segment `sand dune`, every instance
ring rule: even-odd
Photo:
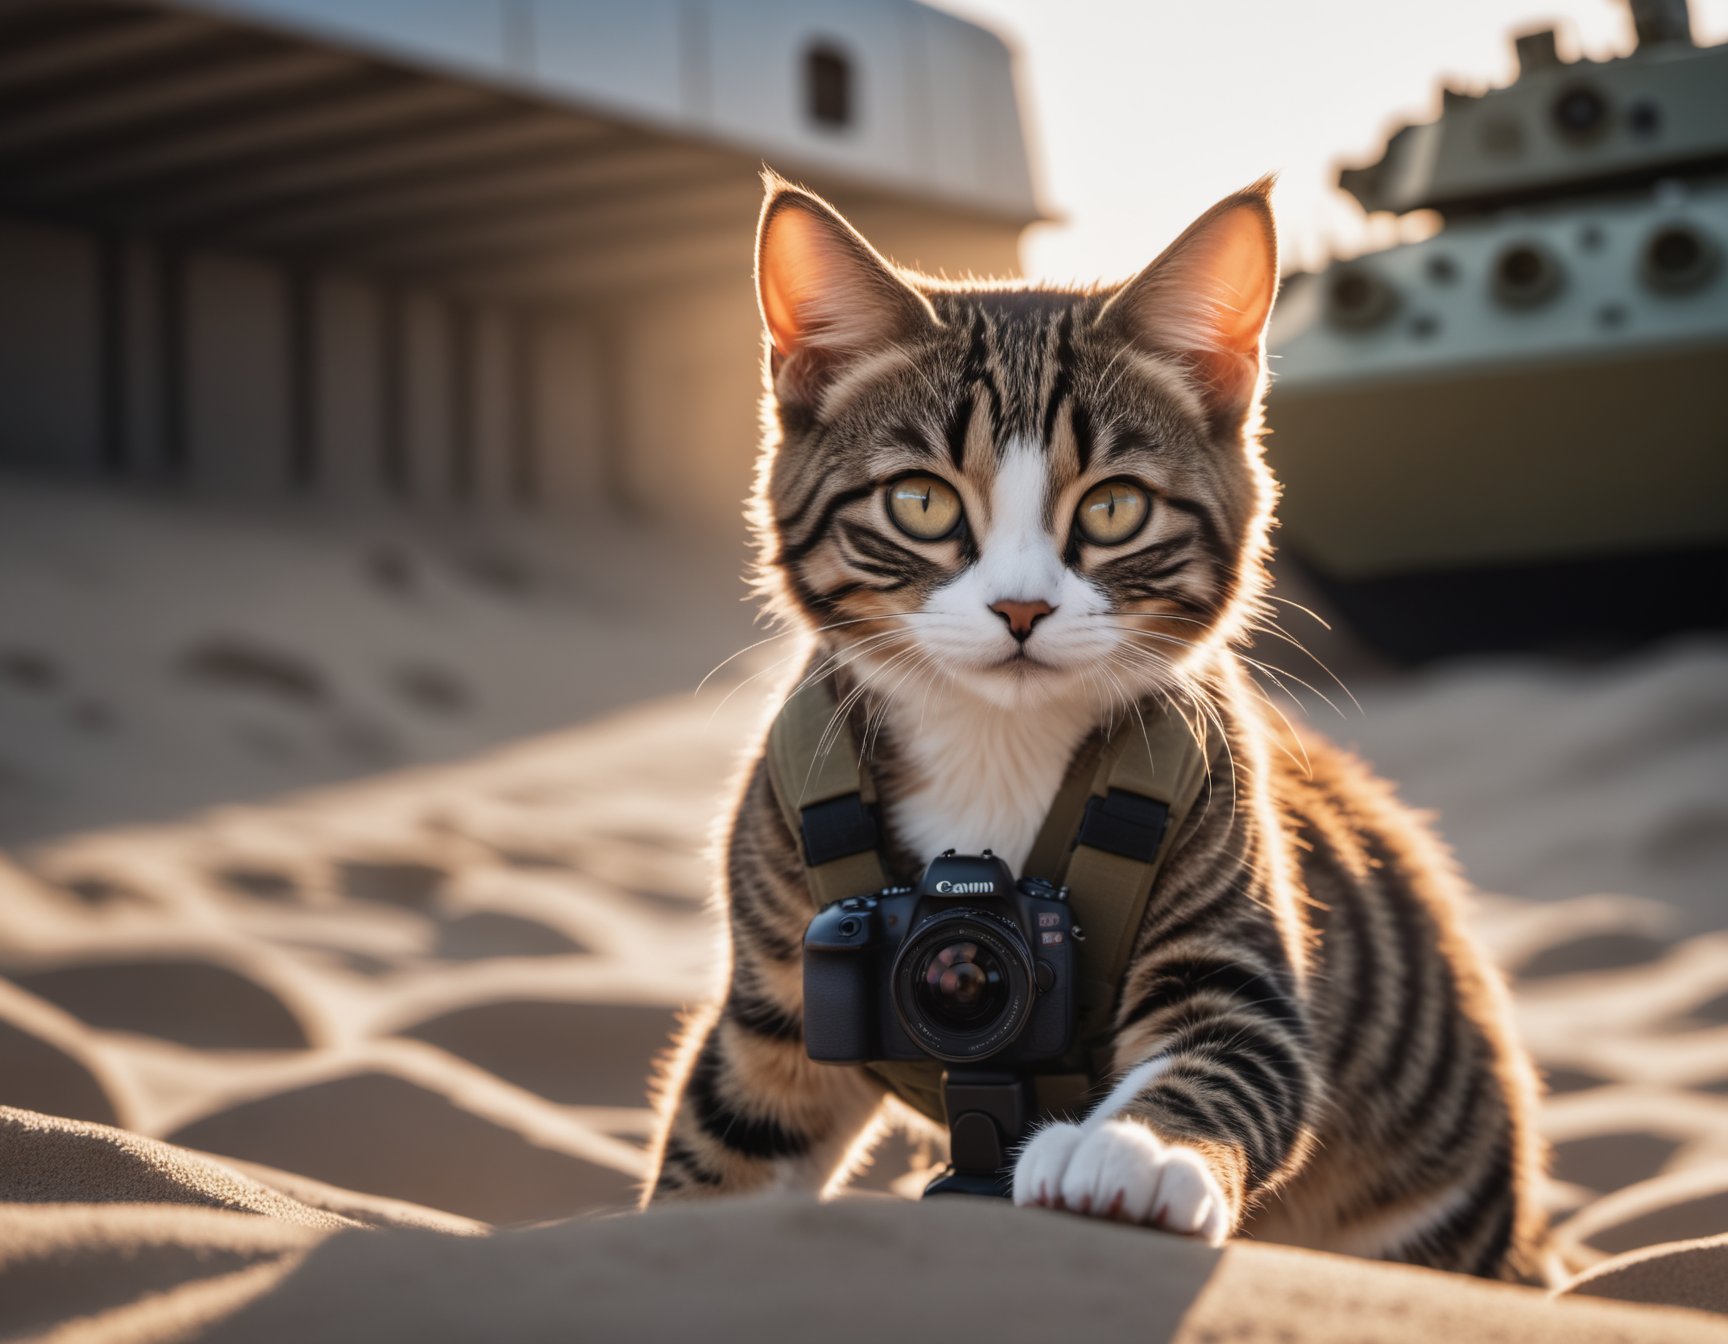
[[[530,1222],[605,1207],[626,1207],[632,1200],[637,1154],[626,1149],[611,1167],[595,1161],[594,1144],[559,1144],[555,1135],[533,1133],[527,1125],[491,1118],[463,1104],[461,1075],[449,1070],[449,1092],[383,1068],[352,1072],[238,1102],[176,1130],[167,1137],[173,1143],[279,1167],[357,1191],[389,1195],[492,1223]]]
[[[718,714],[711,703],[678,699],[447,767],[426,768],[153,828],[87,833],[25,851],[29,867],[4,874],[15,915],[0,937],[0,968],[15,981],[0,999],[0,1021],[40,1056],[42,1110],[124,1124],[315,1188],[346,1187],[342,1200],[399,1200],[498,1225],[629,1206],[648,1128],[644,1082],[679,1007],[700,1000],[714,979],[698,834],[760,709],[740,697]],[[1517,978],[1523,1030],[1558,1085],[1544,1113],[1557,1158],[1549,1203],[1561,1216],[1556,1246],[1578,1269],[1653,1244],[1711,1235],[1728,1225],[1728,935],[1688,932],[1695,912],[1649,898],[1583,894],[1555,902],[1484,896],[1477,928]],[[888,1189],[916,1158],[904,1142],[889,1142],[865,1184]],[[652,761],[672,741],[691,768],[672,779]],[[92,901],[84,887],[97,880],[130,895]]]
[[[1243,1244],[1220,1257],[1163,1237],[991,1209],[776,1204],[466,1235],[629,1206],[650,1130],[646,1081],[674,1018],[717,984],[705,848],[739,753],[762,718],[756,674],[782,655],[772,644],[721,675],[719,690],[638,704],[571,729],[555,725],[698,674],[745,640],[734,620],[670,622],[666,597],[596,594],[575,551],[529,536],[522,585],[481,582],[463,559],[471,542],[265,517],[253,532],[176,509],[76,501],[85,536],[111,524],[113,553],[74,556],[12,497],[0,506],[0,830],[15,843],[0,871],[0,1071],[0,1118],[0,1333],[29,1333],[85,1316],[87,1339],[538,1338],[581,1322],[595,1339],[662,1338],[676,1328],[773,1338],[823,1311],[825,1339],[1064,1328],[1082,1304],[1095,1337],[1330,1340],[1343,1321],[1364,1338],[1681,1339],[1721,1337],[1720,1320],[1639,1316]],[[1609,1258],[1728,1229],[1728,947],[1721,893],[1728,862],[1728,645],[1693,639],[1592,668],[1510,659],[1363,682],[1363,714],[1315,722],[1389,771],[1413,801],[1436,808],[1468,871],[1486,886],[1473,923],[1514,981],[1520,1024],[1551,1084],[1542,1123],[1555,1148],[1556,1248],[1590,1293],[1721,1309],[1722,1242],[1617,1262]],[[299,614],[264,631],[209,560],[218,551],[271,592],[306,583]],[[106,647],[95,636],[116,605],[173,589],[185,600],[155,629],[122,621]],[[894,1138],[862,1184],[904,1190],[932,1153]],[[951,1285],[989,1263],[990,1294],[956,1296]],[[376,1316],[379,1280],[411,1284]],[[873,1284],[871,1314],[833,1311]],[[147,555],[135,572],[117,558],[127,544]]]
[[[1564,1295],[1604,1297],[1635,1303],[1665,1304],[1685,1300],[1698,1309],[1728,1314],[1728,1234],[1693,1240],[1624,1255],[1589,1272],[1567,1288]]]
[[[1535,1291],[1243,1242],[1219,1252],[1187,1241],[1060,1214],[1018,1211],[993,1201],[861,1199],[825,1206],[778,1198],[659,1211],[627,1219],[571,1221],[482,1237],[394,1208],[369,1221],[298,1203],[262,1182],[171,1150],[179,1185],[151,1205],[18,1207],[0,1221],[0,1291],[17,1326],[30,1330],[77,1319],[71,1338],[140,1341],[359,1341],[583,1338],[653,1342],[693,1334],[721,1341],[820,1337],[843,1344],[892,1337],[1069,1338],[1081,1325],[1088,1340],[1317,1344],[1344,1339],[1426,1341],[1489,1339],[1604,1344],[1646,1339],[1688,1344],[1722,1339],[1721,1317],[1662,1304],[1635,1306],[1578,1295],[1554,1301]],[[1614,1268],[1583,1288],[1636,1299],[1639,1292],[1709,1301],[1721,1274],[1720,1245],[1690,1246],[1663,1262]],[[75,1164],[112,1133],[61,1125],[51,1127]],[[31,1118],[0,1112],[0,1137]],[[135,1176],[123,1170],[103,1174],[123,1189]],[[0,1174],[0,1195],[17,1189]]]

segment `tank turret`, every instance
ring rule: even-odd
[[[1728,592],[1728,404],[1719,387],[1728,362],[1728,48],[1695,46],[1684,0],[1642,0],[1631,5],[1637,48],[1611,61],[1564,60],[1552,29],[1517,35],[1517,80],[1479,96],[1447,91],[1438,120],[1397,130],[1375,164],[1342,170],[1339,184],[1369,211],[1438,211],[1438,234],[1290,279],[1271,333],[1276,378],[1268,406],[1271,457],[1286,485],[1284,543],[1362,628],[1391,651],[1413,655],[1599,632],[1614,591],[1644,632],[1697,622],[1701,583]]]
[[[1685,0],[1647,0],[1632,5],[1638,44],[1633,54],[1604,62],[1562,60],[1553,28],[1529,32],[1514,37],[1519,76],[1512,85],[1477,96],[1446,90],[1441,118],[1431,124],[1405,127],[1394,134],[1377,163],[1343,170],[1339,184],[1371,212],[1435,209],[1450,217],[1562,193],[1623,187],[1722,166],[1728,159],[1728,45],[1702,50],[1693,45]]]

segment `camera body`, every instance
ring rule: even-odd
[[[840,1063],[933,1058],[953,1064],[1015,1069],[1061,1059],[1072,1048],[1076,1019],[1073,921],[1066,890],[1039,879],[1015,879],[1008,865],[987,850],[978,856],[945,853],[932,861],[915,884],[847,898],[822,909],[808,925],[804,943],[804,1027],[807,1052],[813,1060]]]

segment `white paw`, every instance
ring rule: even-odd
[[[1148,1128],[1134,1121],[1111,1120],[1089,1127],[1056,1123],[1038,1132],[1024,1147],[1015,1166],[1013,1193],[1015,1204],[1044,1206],[1154,1226],[1221,1245],[1231,1224],[1228,1202],[1204,1158],[1193,1149],[1160,1141]]]

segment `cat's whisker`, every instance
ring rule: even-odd
[[[851,643],[842,645],[816,665],[788,694],[788,697],[827,677],[834,676],[900,638],[911,638],[908,632],[897,628],[877,633]]]
[[[734,661],[765,645],[804,633],[796,629],[789,629],[771,635],[740,648],[712,667],[700,680],[692,695],[699,694],[713,677]]]
[[[737,659],[765,645],[789,638],[823,634],[844,627],[880,619],[879,617],[861,617],[818,626],[813,631],[794,625],[749,644],[729,655],[706,673],[697,686],[696,692],[700,692],[716,674]]]
[[[1269,611],[1262,610],[1252,614],[1245,627],[1250,633],[1266,633],[1286,643],[1326,670],[1347,694],[1349,690],[1322,661],[1298,639],[1284,628]],[[1205,626],[1212,629],[1216,624],[1216,619],[1185,616],[1177,613],[1158,612],[1145,614],[1155,616],[1160,619]]]
[[[1313,773],[1311,760],[1308,755],[1306,744],[1292,722],[1264,689],[1251,679],[1247,679],[1247,685],[1255,696],[1285,727],[1289,739],[1293,741],[1301,753],[1298,757],[1283,740],[1274,739],[1281,753],[1308,778],[1312,778]]]
[[[761,669],[742,679],[726,693],[710,717],[710,722],[738,691],[757,679],[770,674],[802,654],[803,649],[795,649]],[[789,695],[845,665],[832,662],[832,658],[818,665],[802,679]],[[868,648],[873,641],[883,640],[901,632],[890,631],[867,637],[855,644],[843,647],[842,652],[854,649]]]
[[[811,767],[812,773],[817,763],[824,759],[837,743],[851,708],[867,690],[872,679],[883,676],[903,660],[919,652],[917,644],[891,654],[887,662],[876,668],[868,669],[858,685],[848,692],[831,716],[818,740],[816,754]]]
[[[1342,718],[1346,717],[1341,709],[1323,692],[1304,679],[1288,670],[1255,658],[1237,649],[1233,656],[1267,676],[1300,708],[1302,701],[1282,683],[1281,677],[1287,677],[1311,692]],[[1158,640],[1196,651],[1202,647],[1177,636],[1146,630],[1139,627],[1112,624],[1111,628],[1139,639]]]
[[[891,687],[879,695],[877,705],[867,705],[866,719],[860,743],[860,767],[871,755],[873,744],[890,706],[907,678],[916,671],[924,660],[931,655],[927,651],[915,646],[895,655],[880,671],[880,679],[885,682],[890,671],[901,669],[901,674]]]
[[[1100,665],[1100,670],[1114,683],[1120,687],[1124,702],[1138,722],[1149,761],[1153,761],[1153,754],[1149,732],[1138,702],[1128,694],[1128,690],[1110,670],[1107,661]]]
[[[1225,750],[1231,784],[1231,808],[1230,823],[1234,825],[1236,801],[1240,788],[1237,760],[1224,719],[1224,712],[1216,703],[1212,694],[1206,687],[1174,667],[1156,650],[1127,643],[1119,647],[1122,654],[1143,660],[1142,665],[1157,670],[1170,670],[1179,678],[1190,698],[1204,718],[1218,728],[1220,743]],[[1165,642],[1191,648],[1188,642],[1169,636],[1164,636]],[[1203,739],[1201,745],[1202,755],[1207,755]],[[1131,633],[1146,634],[1154,633],[1135,630]]]
[[[1268,593],[1266,596],[1267,600],[1280,603],[1293,608],[1307,615],[1314,620],[1325,630],[1331,631],[1333,627],[1329,623],[1310,608],[1302,604],[1275,594]]]
[[[1237,786],[1234,756],[1229,749],[1229,742],[1219,713],[1211,704],[1209,693],[1185,674],[1158,650],[1122,644],[1106,658],[1105,663],[1118,656],[1131,659],[1136,667],[1150,670],[1158,681],[1166,683],[1173,681],[1182,686],[1186,695],[1204,721],[1208,719],[1217,722],[1231,768],[1232,820],[1234,813],[1234,799]],[[1183,722],[1201,755],[1209,759],[1206,742],[1210,735],[1199,730],[1183,715]],[[1145,724],[1137,703],[1131,703],[1145,733]],[[1161,694],[1166,704],[1174,706],[1167,694]]]
[[[838,740],[841,727],[844,723],[852,705],[864,692],[873,676],[883,669],[867,667],[859,681],[837,703],[818,738],[817,749],[811,767],[811,772],[823,760]],[[903,649],[891,656],[886,666],[890,666],[908,651]],[[852,665],[848,663],[835,669],[836,673]],[[851,661],[860,661],[865,655],[861,653]],[[807,677],[798,689],[810,683]]]
[[[883,694],[881,704],[866,725],[866,758],[871,754],[869,747],[874,741],[886,721],[889,706],[900,693],[901,688],[907,679],[927,668],[934,656],[928,651],[920,651],[921,656],[912,660],[909,667],[895,684]]]
[[[1269,634],[1281,640],[1308,658],[1326,673],[1349,699],[1358,713],[1363,713],[1362,707],[1350,688],[1334,670],[1300,641],[1270,619],[1250,625],[1250,629]]]
[[[844,646],[808,673],[788,694],[794,694],[828,675],[834,675],[850,663],[834,661],[853,651],[860,657],[865,655],[873,645],[906,633],[897,629],[872,635],[853,644]],[[793,651],[754,673],[742,679],[728,691],[710,714],[710,723],[739,691],[759,678],[771,674],[802,653],[802,649]]]
[[[867,616],[828,623],[808,630],[798,626],[791,626],[738,649],[715,665],[702,677],[692,694],[698,694],[713,677],[731,663],[757,649],[784,639],[817,636],[847,627],[890,619],[916,618],[927,614],[919,612],[896,613],[893,617]]]

